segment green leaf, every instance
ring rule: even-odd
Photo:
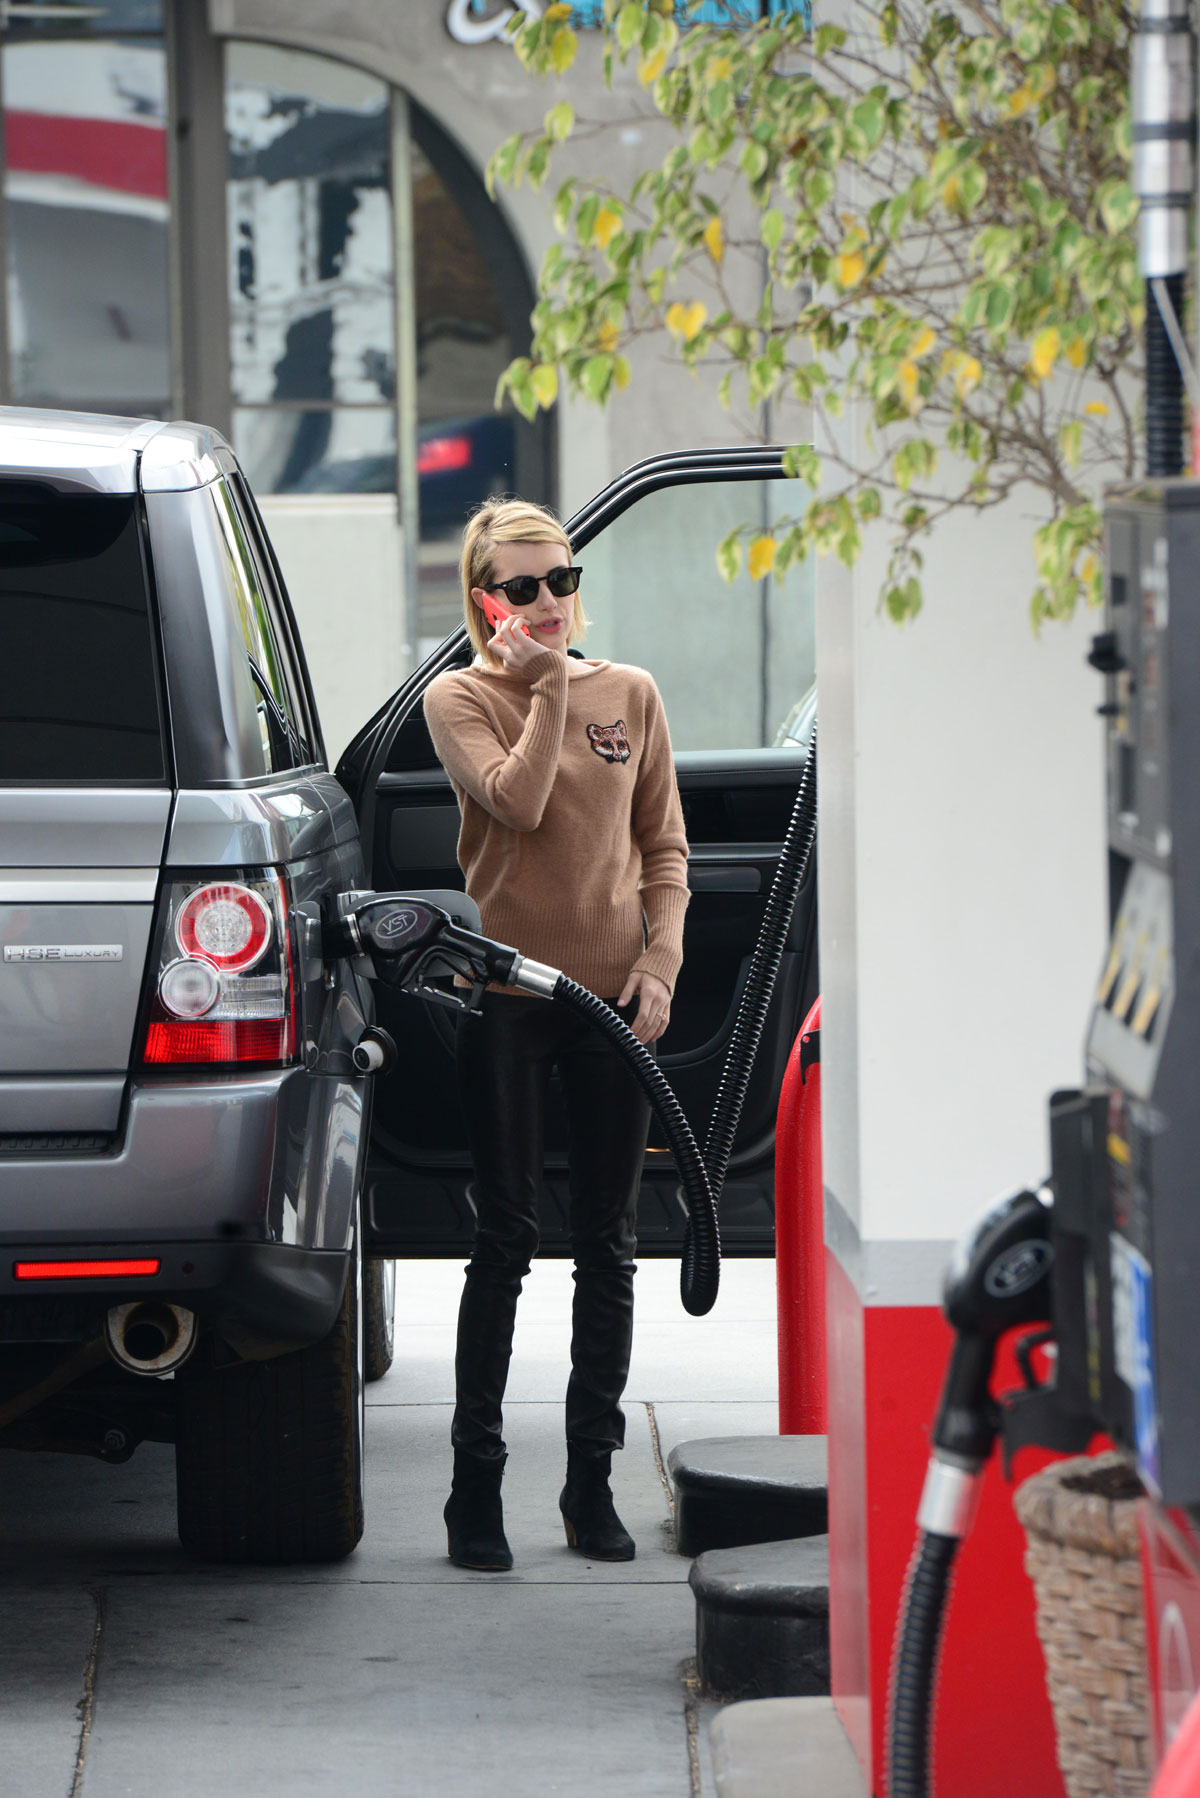
[[[564,24],[556,30],[551,47],[551,60],[555,73],[562,75],[571,66],[575,59],[577,47],[577,36],[570,26]]]
[[[782,239],[784,228],[783,212],[776,208],[771,208],[763,213],[760,223],[760,230],[763,243],[772,255],[777,250]]]
[[[550,108],[544,117],[544,129],[547,135],[556,142],[563,141],[571,135],[575,120],[574,108],[569,102],[564,100]]]
[[[497,182],[507,185],[512,183],[516,161],[522,147],[522,137],[518,134],[506,139],[493,154],[487,165],[485,173],[485,181],[489,195],[494,198]]]
[[[1106,229],[1112,237],[1121,235],[1128,229],[1137,213],[1138,202],[1129,181],[1113,180],[1103,184],[1097,194],[1097,204]]]
[[[820,459],[815,449],[808,445],[799,445],[786,449],[783,460],[785,471],[791,476],[803,479],[814,492],[820,485],[821,474]]]
[[[599,402],[603,402],[612,384],[614,375],[614,358],[607,354],[597,354],[588,358],[584,365],[579,378],[580,387],[587,397]]]
[[[740,164],[743,174],[752,182],[758,181],[767,170],[769,163],[768,152],[762,144],[754,140],[747,140],[741,155]]]
[[[813,55],[818,60],[822,59],[832,50],[843,48],[846,41],[846,31],[841,27],[830,24],[824,24],[817,29],[813,41]]]
[[[717,548],[716,557],[719,570],[727,583],[732,583],[739,571],[742,563],[742,548],[740,537],[742,527],[737,526],[722,539]]]
[[[1083,429],[1082,422],[1078,420],[1073,420],[1061,425],[1059,433],[1059,443],[1065,460],[1070,468],[1078,467],[1081,458]]]
[[[618,47],[622,54],[628,53],[636,43],[640,42],[645,16],[643,8],[632,0],[628,0],[627,4],[622,5],[616,21],[616,39]]]

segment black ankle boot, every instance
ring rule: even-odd
[[[501,1496],[501,1484],[506,1456],[485,1460],[456,1449],[451,1494],[443,1510],[447,1527],[449,1559],[456,1565],[471,1569],[504,1571],[513,1568],[513,1557],[505,1536]]]
[[[635,1543],[617,1516],[610,1487],[611,1451],[598,1454],[583,1455],[569,1447],[566,1484],[559,1499],[568,1545],[592,1560],[625,1561],[635,1558]]]

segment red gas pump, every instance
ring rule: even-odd
[[[792,1050],[784,1076],[777,1115],[775,1181],[777,1312],[779,1381],[780,1434],[823,1434],[826,1429],[826,1338],[824,1226],[820,1094],[820,1000],[819,996],[806,1018]]]

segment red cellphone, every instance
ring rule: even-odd
[[[493,595],[485,591],[482,600],[482,609],[494,633],[498,633],[501,623],[507,618],[515,616],[514,612]],[[526,624],[520,619],[520,627],[528,637],[530,633]]]

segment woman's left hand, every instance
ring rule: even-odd
[[[629,978],[617,1002],[622,1007],[629,1005],[636,997],[639,1001],[637,1014],[630,1024],[630,1028],[639,1041],[646,1043],[656,1041],[666,1031],[670,1018],[671,994],[667,986],[661,979],[647,972],[634,972]]]

